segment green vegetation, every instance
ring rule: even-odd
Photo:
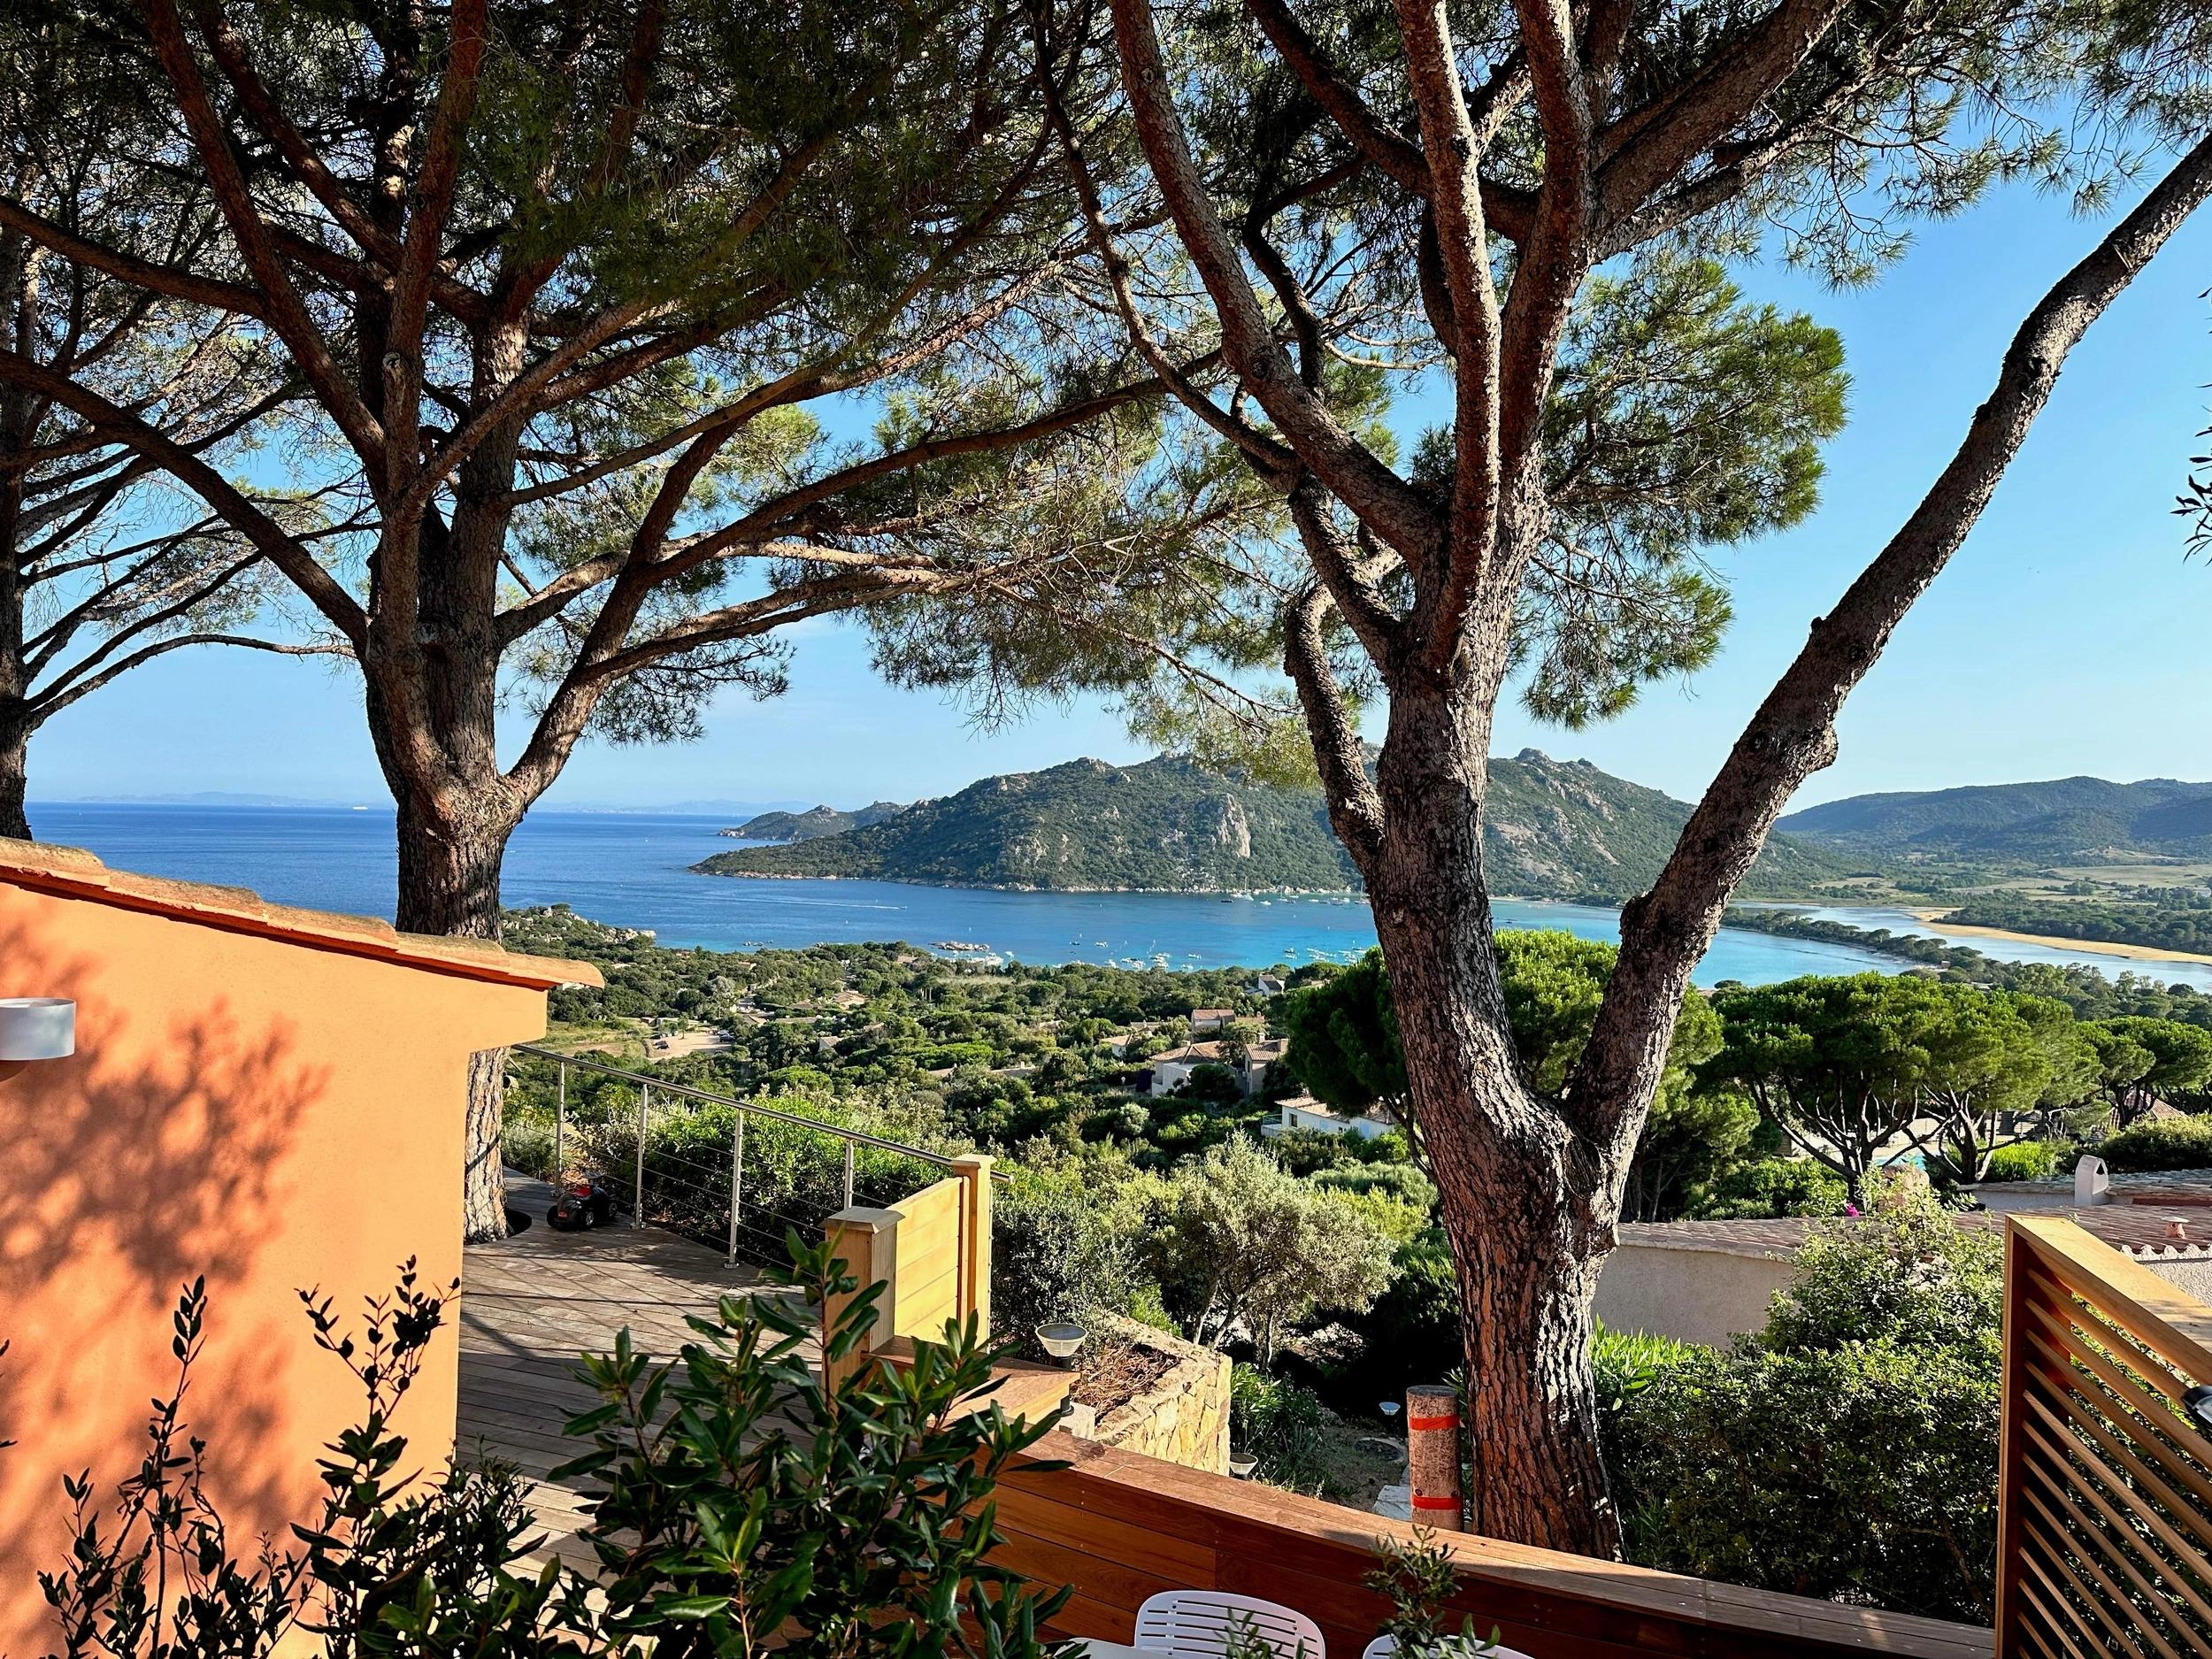
[[[2093,1078],[2111,1102],[2117,1122],[2124,1127],[2161,1102],[2190,1100],[2200,1094],[2212,1079],[2212,1031],[2171,1020],[2143,1016],[2128,1016],[2087,1025],[2083,1029],[2093,1054]]]
[[[704,873],[889,879],[951,885],[1071,890],[1351,890],[1360,880],[1328,825],[1319,791],[1210,772],[1187,757],[1164,757],[1124,769],[1086,758],[1038,772],[989,777],[945,799],[922,803],[879,823],[778,846],[720,853],[694,867]],[[1683,803],[1603,773],[1586,762],[1561,763],[1528,749],[1514,759],[1493,759],[1484,854],[1504,892],[1615,902],[1643,890],[1663,864],[1689,814]],[[1847,863],[1777,837],[1761,856],[1750,891],[1801,895],[1850,873]]]
[[[803,812],[772,811],[757,816],[722,833],[739,839],[773,842],[799,841],[871,826],[907,810],[904,803],[878,802],[848,812],[820,804]]]
[[[2212,1168],[2212,1118],[2191,1118],[2177,1120],[2155,1120],[2138,1124],[2116,1133],[2099,1144],[2097,1150],[2113,1171],[2124,1172]]]
[[[233,1545],[202,1481],[204,1452],[180,1417],[207,1311],[203,1286],[188,1289],[175,1315],[176,1389],[153,1406],[147,1460],[115,1493],[111,1518],[87,1481],[72,1488],[73,1545],[41,1578],[67,1651],[129,1659],[264,1659],[311,1636],[334,1654],[588,1659],[649,1651],[678,1659],[777,1650],[795,1659],[887,1659],[919,1654],[1041,1659],[1048,1646],[1037,1632],[1069,1593],[1042,1594],[991,1557],[1000,1541],[990,1502],[1002,1474],[1052,1425],[1013,1420],[981,1400],[995,1354],[973,1329],[951,1330],[911,1368],[872,1368],[826,1391],[809,1361],[818,1331],[805,1309],[855,1285],[819,1244],[793,1256],[795,1297],[726,1298],[674,1357],[650,1361],[621,1333],[612,1352],[583,1362],[601,1403],[562,1426],[577,1454],[551,1474],[583,1481],[591,1498],[577,1535],[595,1565],[531,1559],[539,1541],[517,1470],[457,1464],[434,1484],[419,1484],[395,1421],[455,1292],[420,1285],[411,1265],[392,1296],[371,1302],[357,1332],[324,1301],[308,1305],[316,1344],[353,1371],[366,1399],[361,1423],[335,1437],[318,1468],[328,1500],[295,1539]],[[847,1356],[877,1319],[880,1286],[856,1296],[823,1344],[832,1356]]]
[[[2121,943],[2178,953],[2212,954],[2212,894],[2200,887],[2165,889],[2155,897],[2134,899],[2090,898],[2045,900],[2000,894],[1970,896],[1945,918],[1958,925],[1994,928],[2012,933]]]
[[[1344,972],[1316,979],[1287,996],[1281,1016],[1296,1057],[1294,1067],[1313,1096],[1345,1113],[1363,1113],[1379,1104],[1402,1121],[1409,1092],[1394,1008],[1379,949],[1373,949]]]
[[[1845,945],[1916,962],[1938,970],[1944,979],[2058,1000],[2084,1019],[2138,1016],[2170,1019],[2212,1031],[2212,996],[2185,983],[2163,983],[2151,972],[2124,970],[2113,978],[2088,965],[1997,962],[1976,949],[1916,935],[1893,933],[1886,929],[1867,930],[1786,909],[1735,906],[1725,914],[1726,926]]]
[[[1842,1215],[1849,1200],[1849,1188],[1844,1179],[1809,1158],[1766,1156],[1747,1158],[1726,1168],[1691,1196],[1684,1213],[1697,1219],[1759,1218],[1789,1216],[1834,1217]]]
[[[1809,1243],[1763,1330],[1725,1350],[1691,1348],[1663,1357],[1604,1396],[1605,1435],[1632,1559],[1644,1564],[1776,1590],[1981,1623],[1990,1620],[1993,1591],[2002,1248],[1995,1234],[1962,1231],[1932,1204],[1898,1194],[1859,1220],[1832,1224]]]
[[[2059,1172],[2071,1148],[2063,1143],[2025,1140],[1994,1148],[1988,1160],[1984,1179],[1992,1181],[2029,1181],[2047,1179]]]
[[[1786,816],[1778,826],[1786,833],[1839,849],[1913,858],[2041,864],[2108,862],[2120,854],[2192,858],[2212,857],[2212,785],[2158,779],[2123,785],[2085,776],[2056,780],[1862,795],[1828,803]]]
[[[1325,1448],[1330,1414],[1318,1395],[1310,1389],[1249,1364],[1237,1364],[1233,1368],[1231,1404],[1233,1450],[1256,1462],[1256,1476],[1267,1484],[1294,1491],[1319,1494],[1326,1485]]]
[[[1279,1335],[1323,1307],[1355,1316],[1365,1313],[1392,1279],[1394,1231],[1408,1235],[1425,1223],[1429,1203],[1415,1208],[1379,1192],[1356,1193],[1299,1179],[1251,1141],[1237,1136],[1179,1169],[1160,1217],[1154,1245],[1162,1286],[1173,1305],[1187,1310],[1193,1339],[1226,1348],[1233,1337],[1248,1337],[1263,1366],[1271,1363]]]
[[[1844,1179],[1855,1201],[1888,1145],[1920,1119],[1932,1118],[1936,1128],[1922,1150],[1955,1181],[1979,1180],[2005,1125],[2030,1113],[2055,1115],[2091,1097],[2098,1075],[2091,1046],[2068,1010],[2053,1001],[1912,977],[1868,973],[1847,977],[1809,977],[1770,986],[1729,990],[1716,1000],[1726,1041],[1702,1072],[1707,1082],[1739,1085],[1796,1148]]]

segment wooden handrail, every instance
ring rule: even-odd
[[[1998,1659],[2079,1659],[2106,1654],[2176,1659],[2212,1653],[2212,1441],[2186,1400],[2192,1388],[2212,1382],[2212,1309],[2064,1218],[2015,1215],[2008,1219],[1996,1634]]]
[[[1071,1585],[1075,1594],[1047,1634],[1127,1643],[1141,1601],[1162,1589],[1213,1589],[1260,1596],[1296,1608],[1321,1624],[1331,1659],[1354,1659],[1376,1633],[1390,1606],[1364,1584],[1379,1540],[1413,1541],[1410,1525],[1055,1432],[1021,1460],[995,1494],[1002,1543],[994,1557],[1048,1588]],[[1724,1584],[1470,1534],[1433,1535],[1453,1558],[1459,1582],[1448,1602],[1451,1623],[1466,1616],[1483,1637],[1497,1627],[1503,1644],[1547,1659],[1989,1659],[1989,1629]]]

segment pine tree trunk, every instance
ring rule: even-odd
[[[1471,1525],[1484,1534],[1591,1555],[1617,1555],[1620,1533],[1600,1456],[1589,1340],[1596,1278],[1612,1242],[1625,1170],[1608,1168],[1524,1082],[1495,969],[1479,837],[1488,724],[1463,703],[1397,695],[1377,777],[1386,826],[1369,879],[1412,1092],[1412,1108],[1439,1190],[1461,1293],[1471,1465]]]
[[[4,708],[0,708],[0,836],[26,840],[33,839],[26,806],[27,781],[27,752],[30,726]]]
[[[488,809],[464,795],[449,795],[435,816],[411,793],[402,793],[398,813],[398,926],[402,931],[433,935],[498,939],[500,931],[500,880],[505,845],[514,826],[503,807]],[[501,1151],[505,1051],[493,1049],[471,1057],[463,1175],[465,1238],[472,1243],[503,1238],[508,1233]]]

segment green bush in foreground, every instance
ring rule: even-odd
[[[1631,1558],[1644,1564],[1778,1591],[1976,1622],[1991,1618],[1995,1548],[1998,1379],[1976,1356],[1882,1340],[1805,1354],[1775,1353],[1752,1343],[1728,1353],[1704,1351],[1663,1371],[1624,1411],[1619,1436],[1624,1519]]]
[[[2212,1166],[2212,1117],[2146,1121],[2116,1133],[2096,1147],[2097,1153],[2113,1171],[2152,1171]]]
[[[1809,1245],[1763,1330],[1728,1348],[1637,1353],[1609,1334],[1596,1348],[1606,1450],[1632,1560],[1643,1564],[1755,1586],[1937,1617],[1988,1622],[1993,1598],[2002,1255],[1993,1236],[1962,1232],[1924,1197],[1897,1196],[1865,1217],[1828,1224]]]
[[[69,1653],[122,1659],[265,1659],[296,1632],[313,1634],[334,1659],[387,1655],[419,1659],[695,1659],[775,1652],[793,1659],[912,1659],[941,1655],[1043,1659],[1039,1627],[1067,1600],[1066,1589],[1041,1598],[990,1557],[998,1541],[991,1495],[1002,1471],[1052,1425],[1008,1419],[995,1404],[978,1405],[995,1356],[973,1324],[918,1348],[911,1369],[872,1368],[826,1391],[807,1360],[816,1333],[804,1305],[856,1287],[823,1246],[807,1248],[790,1240],[796,1298],[726,1298],[672,1361],[648,1359],[621,1333],[613,1353],[585,1362],[602,1403],[564,1425],[581,1453],[551,1478],[585,1480],[593,1571],[523,1565],[532,1527],[513,1470],[457,1468],[426,1486],[403,1475],[407,1444],[390,1425],[442,1319],[447,1299],[406,1278],[353,1335],[324,1303],[309,1303],[318,1344],[354,1370],[368,1398],[363,1424],[338,1436],[320,1466],[330,1499],[288,1552],[271,1543],[236,1557],[200,1483],[201,1452],[180,1415],[206,1311],[199,1286],[188,1291],[176,1315],[177,1388],[154,1407],[147,1462],[115,1493],[111,1523],[87,1482],[71,1482],[75,1542],[65,1564],[40,1577]],[[875,1321],[880,1285],[856,1298],[823,1347],[848,1356]]]

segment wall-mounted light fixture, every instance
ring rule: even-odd
[[[0,997],[0,1063],[19,1063],[65,1058],[74,1054],[76,1002],[70,999],[42,997]]]

